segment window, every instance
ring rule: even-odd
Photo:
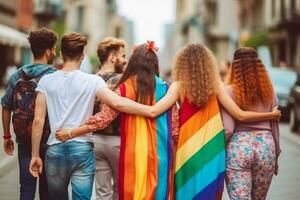
[[[83,6],[79,6],[77,9],[77,18],[76,31],[81,32],[83,32],[83,28],[84,16],[84,8]]]
[[[275,15],[276,11],[276,0],[272,0],[271,5],[271,17],[274,18],[276,14]]]

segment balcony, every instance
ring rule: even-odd
[[[113,13],[117,12],[117,5],[115,0],[106,0],[107,10],[108,12]]]
[[[45,0],[40,0],[36,3],[35,4],[34,9],[34,13],[36,17],[44,20],[49,21],[63,16],[63,10],[62,3],[57,3],[57,1]]]

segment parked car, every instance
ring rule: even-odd
[[[290,95],[289,101],[290,109],[290,123],[291,131],[293,132],[297,132],[299,131],[300,123],[300,72],[298,72],[297,75],[297,80],[295,84],[291,90]]]
[[[288,68],[268,67],[267,68],[267,69],[273,84],[278,100],[278,106],[281,111],[282,117],[280,118],[284,121],[289,121],[290,117],[290,106],[289,101],[291,89],[292,89],[296,81],[297,77],[296,72]]]
[[[289,67],[283,67],[285,68],[274,66],[272,63],[271,55],[270,51],[268,47],[263,46],[258,48],[258,53],[260,58],[266,67],[272,81],[278,100],[278,106],[282,113],[282,115],[281,119],[284,121],[289,121],[290,115],[290,108],[289,99],[291,90],[295,83],[297,79],[297,75],[296,72]]]

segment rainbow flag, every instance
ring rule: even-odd
[[[169,198],[170,192],[173,188],[172,174],[173,163],[172,159],[173,155],[173,144],[171,136],[171,114],[169,110],[155,119],[145,118],[140,116],[125,114],[121,114],[121,140],[119,174],[119,200],[150,200],[157,199],[161,200]],[[136,94],[135,79],[131,78],[123,83],[120,87],[121,95],[136,101]],[[155,77],[156,86],[154,98],[153,102],[155,103],[165,95],[168,88],[166,83],[157,77]]]
[[[224,130],[216,97],[212,97],[207,106],[200,108],[189,103],[188,100],[184,100],[180,110],[180,126],[178,143],[176,151],[175,164],[175,196],[177,200],[189,200],[193,199],[206,200],[214,200],[216,196],[216,192],[222,192],[224,186],[225,164],[225,143]]]

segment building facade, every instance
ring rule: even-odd
[[[86,50],[86,54],[90,56],[95,56],[98,42],[104,38],[108,36],[116,37],[123,39],[128,42],[131,47],[133,40],[133,23],[122,17],[118,14],[117,9],[117,4],[116,0],[75,0],[65,0],[66,25],[68,32],[73,31],[80,32],[84,34],[88,37],[88,42]]]

